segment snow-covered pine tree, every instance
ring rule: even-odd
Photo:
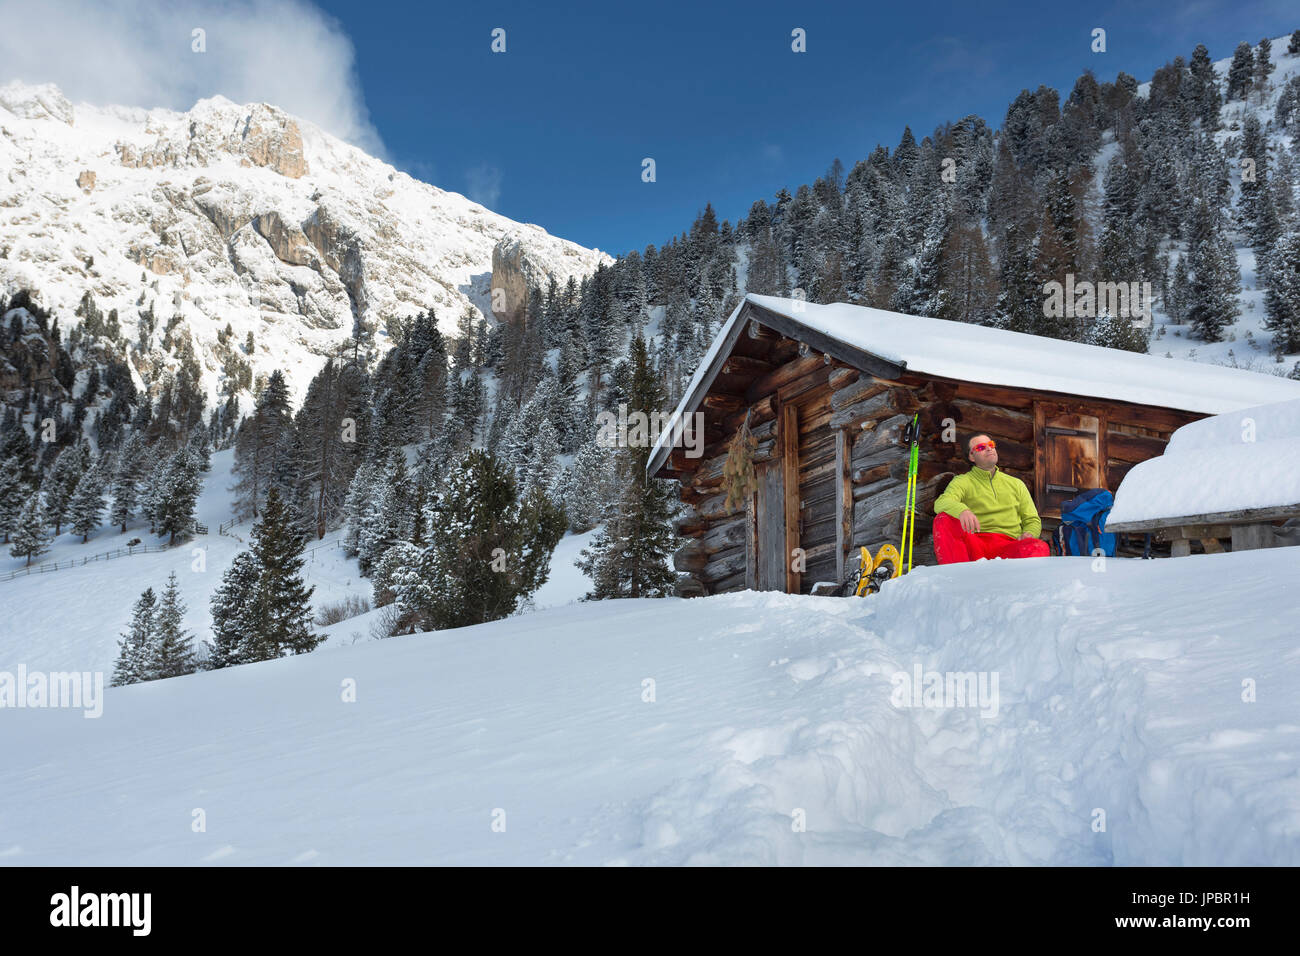
[[[473,367],[468,373],[454,381],[452,392],[452,413],[447,428],[452,439],[451,446],[453,453],[458,455],[472,446],[482,432],[481,421],[487,408],[487,393],[479,369]]]
[[[1227,100],[1245,99],[1255,78],[1255,67],[1253,50],[1248,42],[1242,41],[1236,48],[1227,75]]]
[[[1139,261],[1141,242],[1136,218],[1138,206],[1138,184],[1123,153],[1116,153],[1107,165],[1105,178],[1101,237],[1099,249],[1099,271],[1103,281],[1132,282],[1141,280]]]
[[[1193,215],[1188,256],[1192,278],[1189,291],[1187,315],[1194,336],[1206,342],[1217,342],[1223,338],[1225,329],[1234,322],[1240,310],[1236,300],[1240,290],[1240,274],[1231,242],[1224,233],[1220,219],[1203,199],[1197,199]]]
[[[104,507],[102,477],[97,467],[92,466],[84,472],[75,489],[69,507],[69,516],[72,533],[82,536],[83,543],[87,540],[90,532],[99,527]]]
[[[146,680],[171,678],[194,672],[195,668],[192,638],[183,628],[183,620],[186,608],[180,596],[178,581],[174,570],[170,575],[154,616],[152,638],[150,642],[146,668]]]
[[[1268,86],[1268,77],[1277,69],[1271,58],[1271,41],[1267,36],[1259,41],[1255,62],[1254,88],[1262,93]]]
[[[250,549],[238,553],[222,577],[221,583],[213,593],[210,605],[213,622],[213,640],[208,643],[208,655],[204,665],[206,669],[217,669],[248,662],[245,646],[246,639],[255,633],[257,623],[254,619],[255,601],[260,573],[255,556]]]
[[[1222,99],[1219,89],[1219,82],[1205,44],[1198,44],[1193,52],[1189,66],[1190,94],[1193,101],[1196,116],[1201,120],[1203,130],[1212,133],[1218,128]]]
[[[1266,315],[1263,324],[1273,335],[1273,351],[1280,354],[1300,351],[1300,232],[1292,231],[1280,236],[1270,252],[1271,268],[1265,298]]]
[[[64,448],[47,471],[42,486],[48,517],[55,527],[55,536],[62,533],[62,524],[67,518],[72,496],[79,478],[80,456],[75,448]]]
[[[311,631],[311,612],[310,599],[315,587],[305,587],[301,577],[303,540],[274,485],[267,496],[261,517],[253,527],[251,549],[259,574],[252,606],[252,632],[245,635],[246,660],[263,660],[310,652],[327,638]]]
[[[429,544],[421,554],[418,566],[394,570],[391,583],[398,603],[425,629],[441,629],[466,626],[507,617],[547,580],[552,550],[564,532],[564,513],[539,491],[520,501],[509,465],[478,449],[470,451],[447,476],[443,490],[432,497],[426,515],[430,529]]]
[[[617,472],[620,490],[608,513],[605,526],[575,564],[593,579],[594,585],[586,600],[622,597],[657,597],[671,594],[676,580],[669,561],[676,544],[676,536],[671,526],[672,500],[668,483],[645,476],[650,447],[632,447],[619,450]],[[629,414],[636,410],[652,413],[660,408],[661,391],[650,367],[644,340],[638,337],[633,340],[630,358]]]
[[[26,557],[26,565],[30,567],[31,559],[47,552],[51,537],[48,531],[48,521],[39,493],[32,493],[24,504],[12,529],[12,545],[10,549],[11,557]]]
[[[109,519],[112,524],[120,526],[121,532],[125,533],[127,523],[134,515],[137,505],[140,468],[143,462],[143,442],[138,433],[133,432],[123,443],[118,452],[116,469],[111,490],[113,499]]]
[[[123,633],[119,645],[119,653],[110,682],[110,686],[123,686],[148,679],[151,649],[153,644],[154,618],[157,607],[157,598],[152,588],[147,588],[134,605],[128,631]]]
[[[343,509],[343,518],[345,522],[345,529],[341,544],[348,556],[355,556],[366,525],[374,513],[373,507],[378,491],[376,482],[381,473],[377,462],[368,460],[357,469],[349,485]]]
[[[536,489],[551,498],[555,498],[561,470],[558,461],[560,447],[555,428],[549,419],[544,418],[540,423],[532,445],[532,452],[521,477],[521,495],[526,496]]]
[[[16,456],[11,456],[0,462],[0,530],[3,534],[5,543],[9,542],[11,532],[18,521],[24,504],[30,493],[23,479],[21,463]]]
[[[242,423],[236,436],[234,472],[236,477],[235,508],[242,514],[257,515],[262,501],[273,484],[283,493],[293,484],[291,431],[292,425],[287,384],[279,369],[272,372],[259,398],[254,412]]]
[[[1171,320],[1177,324],[1183,324],[1186,319],[1188,304],[1191,293],[1190,277],[1187,254],[1181,254],[1178,258],[1164,304],[1165,311]]]
[[[413,529],[411,510],[411,499],[414,488],[409,476],[403,451],[399,448],[393,450],[379,486],[379,499],[372,520],[366,522],[358,539],[359,568],[362,575],[368,575],[387,549],[400,541],[409,540]]]
[[[185,448],[180,448],[169,458],[163,475],[154,518],[156,533],[160,535],[169,535],[169,544],[174,544],[178,537],[183,537],[193,532],[198,495],[201,489],[200,465],[196,457]]]
[[[572,466],[565,473],[561,495],[571,531],[581,533],[589,530],[599,523],[609,502],[613,498],[614,481],[612,467],[613,454],[610,449],[603,447],[594,438],[582,446],[577,453]]]

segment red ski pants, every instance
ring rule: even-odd
[[[933,526],[933,542],[935,555],[939,564],[967,562],[983,558],[1002,558],[1006,559],[1050,556],[1049,543],[1036,538],[1019,540],[1003,533],[968,533],[963,530],[958,519],[946,514],[939,514],[935,519]]]

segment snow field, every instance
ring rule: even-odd
[[[1300,677],[1293,625],[1297,601],[1276,584],[1300,571],[1300,548],[1154,562],[1054,558],[918,569],[873,598],[855,600],[747,592],[693,600],[628,600],[554,608],[476,627],[323,649],[309,655],[107,691],[100,720],[69,710],[12,710],[0,742],[0,861],[17,864],[754,864],[1300,864],[1300,725],[1294,705]],[[994,718],[971,708],[895,707],[894,674],[923,671],[997,673],[1000,697]],[[190,829],[195,807],[207,814],[205,832]],[[1242,701],[1246,680],[1255,681],[1256,703]]]

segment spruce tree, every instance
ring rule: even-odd
[[[303,540],[295,525],[294,517],[285,506],[277,490],[273,487],[267,496],[262,514],[253,528],[251,550],[259,574],[252,605],[252,633],[245,636],[246,659],[263,660],[310,652],[327,638],[312,632],[310,598],[315,588],[305,587],[301,577]]]
[[[183,619],[186,609],[180,597],[178,581],[173,570],[157,607],[149,650],[146,679],[164,679],[194,672],[195,668],[193,657],[192,638],[183,628]]]
[[[373,511],[368,515],[358,536],[357,549],[360,572],[367,576],[386,550],[399,541],[408,540],[413,530],[410,509],[410,501],[413,490],[406,465],[404,452],[399,448],[393,451],[378,487],[377,499],[373,501]]]
[[[1254,84],[1256,89],[1262,92],[1266,90],[1268,85],[1268,78],[1276,68],[1271,59],[1271,40],[1265,36],[1259,41],[1255,64],[1255,71]]]
[[[46,473],[42,488],[45,498],[48,517],[55,527],[55,536],[62,533],[62,524],[67,518],[73,493],[80,478],[80,458],[76,448],[64,448]]]
[[[194,529],[197,500],[201,487],[198,460],[187,448],[180,448],[171,456],[162,475],[155,511],[153,517],[156,534],[169,536],[169,544],[174,544],[178,537],[188,536]]]
[[[154,632],[154,618],[157,607],[157,598],[152,588],[147,588],[134,605],[128,631],[123,633],[119,646],[119,653],[111,680],[111,686],[123,686],[149,679],[150,657]]]
[[[1193,99],[1197,117],[1201,120],[1203,129],[1212,133],[1218,128],[1222,99],[1218,85],[1218,79],[1207,49],[1204,44],[1198,44],[1193,52],[1189,69]]]
[[[139,473],[143,451],[143,443],[138,434],[134,433],[123,444],[118,455],[118,465],[114,476],[112,488],[113,502],[111,507],[109,519],[112,524],[120,526],[121,533],[125,533],[127,523],[134,515],[137,505]]]
[[[612,496],[614,485],[611,452],[593,439],[582,446],[575,457],[572,467],[566,472],[562,486],[561,498],[564,503],[569,529],[576,533],[586,532],[599,523]]]
[[[15,455],[0,461],[0,530],[3,534],[5,543],[9,542],[11,532],[17,523],[25,502],[29,495],[29,491],[23,479],[20,461]]]
[[[1187,317],[1192,327],[1192,334],[1206,343],[1221,341],[1226,328],[1234,322],[1240,311],[1236,301],[1240,290],[1240,275],[1232,245],[1223,232],[1220,220],[1202,198],[1196,201],[1188,257],[1192,276],[1188,300]]]
[[[1270,253],[1271,267],[1265,297],[1266,314],[1263,325],[1273,336],[1273,350],[1279,354],[1300,352],[1300,232],[1293,231],[1285,234],[1278,239]]]
[[[210,605],[213,622],[213,640],[208,643],[208,655],[204,666],[208,669],[217,669],[244,663],[254,659],[246,655],[245,643],[256,633],[257,624],[253,617],[260,570],[252,551],[245,550],[238,553],[222,577],[222,582],[214,592]]]
[[[89,533],[99,527],[104,506],[102,480],[97,468],[92,467],[84,472],[75,489],[69,507],[69,514],[72,533],[81,535],[84,543],[88,538]]]
[[[564,532],[564,515],[539,489],[520,501],[515,480],[508,465],[483,450],[471,450],[447,475],[444,488],[434,495],[426,512],[430,541],[414,567],[386,569],[397,601],[410,620],[428,629],[442,629],[476,624],[507,617],[546,581],[552,551]]]
[[[48,521],[39,494],[31,494],[18,516],[12,532],[13,543],[10,549],[11,557],[26,557],[26,565],[30,567],[31,559],[47,552],[51,537],[48,532]]]
[[[673,505],[669,483],[645,475],[650,451],[648,442],[641,446],[621,449],[618,458],[619,493],[607,514],[606,523],[577,564],[593,581],[593,588],[586,596],[587,600],[620,597],[660,597],[670,595],[676,578],[668,562],[677,542],[671,523]],[[638,337],[633,340],[630,360],[632,372],[628,398],[629,414],[637,410],[650,414],[660,409],[662,395],[649,363],[644,341]]]
[[[270,375],[253,412],[241,425],[236,437],[234,472],[237,480],[235,506],[240,513],[256,516],[270,487],[275,486],[284,494],[294,483],[292,455],[292,420],[289,403],[288,386],[278,368]]]
[[[1254,55],[1249,42],[1242,41],[1236,48],[1227,74],[1227,97],[1229,101],[1236,99],[1245,99],[1255,78],[1255,70]]]

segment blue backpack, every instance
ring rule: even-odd
[[[1098,488],[1087,490],[1064,502],[1061,507],[1061,524],[1057,531],[1057,546],[1061,555],[1092,556],[1094,549],[1100,549],[1107,556],[1114,556],[1118,535],[1104,531],[1106,519],[1114,501],[1111,492]]]

